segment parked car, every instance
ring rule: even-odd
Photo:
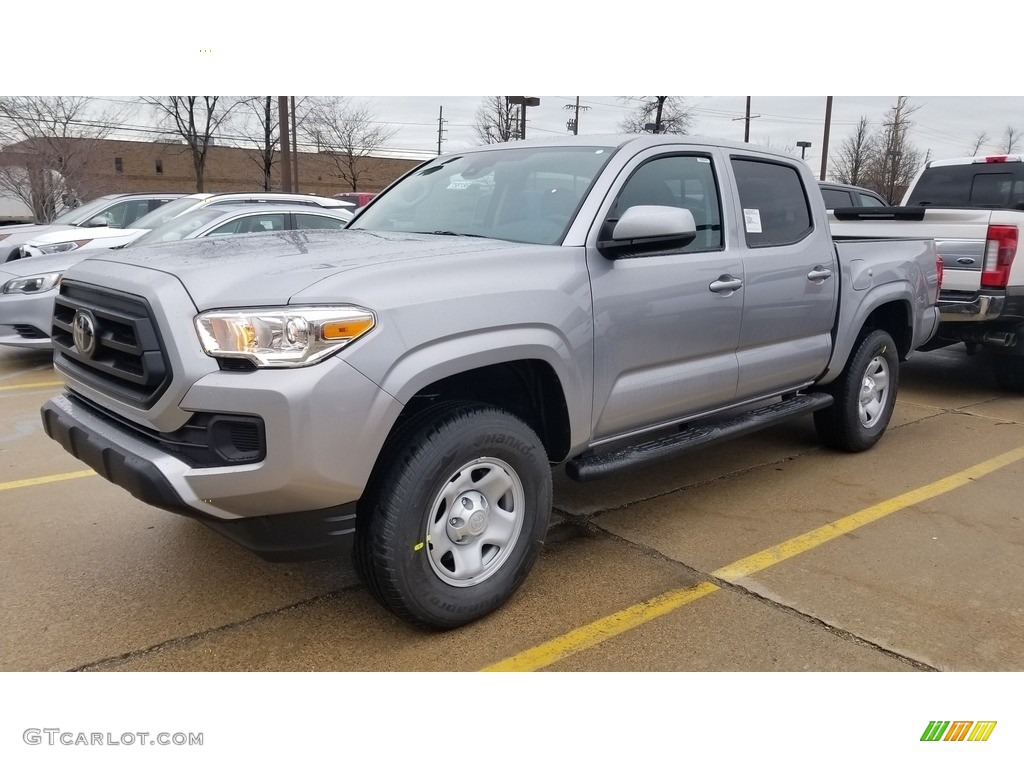
[[[184,213],[208,206],[229,206],[259,204],[301,205],[313,208],[337,211],[354,211],[354,206],[348,202],[320,196],[286,193],[199,193],[183,197],[135,221],[130,228],[109,227],[91,232],[89,238],[65,231],[42,234],[23,243],[17,256],[21,258],[74,251],[93,250],[118,246],[131,242],[146,232],[156,228]]]
[[[889,205],[881,196],[869,189],[862,187],[834,182],[818,181],[827,209],[831,210],[836,208],[857,207],[883,207]]]
[[[68,233],[66,240],[77,238],[85,242],[108,230],[127,227],[148,214],[183,196],[179,193],[143,193],[139,194],[114,194],[102,196],[76,208],[68,210],[47,224],[23,224],[0,227],[0,264],[18,258],[22,244],[52,233]]]
[[[379,193],[359,192],[353,193],[340,193],[333,196],[335,199],[351,203],[356,209],[361,208],[369,203]]]
[[[53,313],[54,368],[68,389],[42,406],[44,428],[64,449],[149,504],[194,517],[272,559],[350,553],[371,593],[396,614],[419,625],[450,629],[494,611],[524,582],[542,547],[551,511],[553,463],[578,481],[607,476],[811,413],[822,442],[843,451],[865,451],[883,437],[895,406],[900,363],[935,332],[938,282],[935,245],[930,239],[834,243],[824,204],[806,162],[752,145],[660,134],[611,137],[580,136],[488,145],[436,158],[414,169],[358,213],[344,232],[199,241],[108,251],[73,266],[64,277]]]
[[[104,253],[99,249],[43,255],[11,262],[0,267],[0,344],[24,348],[47,349],[52,347],[49,331],[54,301],[64,270],[89,256]],[[199,238],[286,230],[343,229],[352,218],[350,211],[342,208],[323,209],[307,205],[277,203],[260,205],[209,205],[181,214],[157,228],[145,233],[135,241],[122,247],[134,248],[149,244]]]

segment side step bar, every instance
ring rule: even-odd
[[[820,391],[800,395],[723,420],[686,428],[674,434],[601,453],[587,453],[567,462],[565,469],[571,479],[581,482],[597,479],[621,470],[675,457],[694,449],[746,435],[799,416],[828,407],[833,403],[833,396]]]

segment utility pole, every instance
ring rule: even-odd
[[[442,151],[441,146],[443,138],[445,132],[444,125],[447,121],[443,120],[443,106],[439,107],[438,130],[438,137],[437,154],[440,155]]]
[[[563,109],[575,111],[575,116],[567,121],[567,129],[572,131],[573,135],[578,135],[579,119],[580,111],[586,111],[590,109],[590,107],[585,105],[581,107],[578,95],[575,99],[575,105],[571,104],[564,105]]]
[[[292,191],[298,194],[299,190],[299,172],[298,159],[296,118],[295,97],[291,95],[290,100],[291,122],[291,132],[292,154],[293,158],[292,169],[294,180]]]
[[[281,170],[282,192],[292,193],[292,176],[289,137],[288,97],[279,95],[278,102],[282,165]]]
[[[745,117],[741,118],[733,118],[733,121],[741,120],[745,120],[744,142],[749,143],[750,127],[750,122],[752,119],[759,118],[761,115],[751,115],[751,96],[746,96],[746,104]]]
[[[828,149],[830,133],[832,105],[833,96],[828,96],[826,103],[825,122],[823,140],[822,159],[820,173],[820,180],[825,182],[826,178],[828,157]]]
[[[668,96],[656,96],[657,102],[655,125],[654,133],[658,134],[662,133],[661,126],[662,121],[663,107]]]

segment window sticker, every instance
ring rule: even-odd
[[[745,224],[745,229],[747,233],[763,233],[759,209],[743,209]]]

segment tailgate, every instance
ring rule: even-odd
[[[981,277],[984,261],[988,227],[992,214],[990,210],[968,209],[937,209],[889,207],[879,208],[836,209],[829,214],[830,227],[835,239],[842,240],[872,238],[917,238],[934,239],[944,267],[942,293],[944,300],[976,295],[981,287]]]

